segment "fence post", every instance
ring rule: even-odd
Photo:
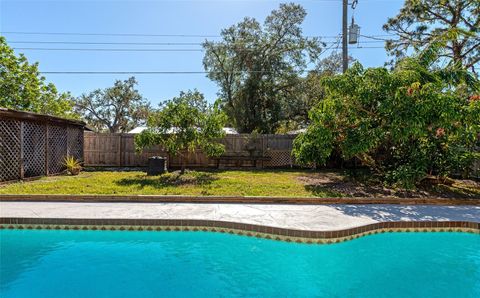
[[[45,151],[45,171],[47,177],[49,174],[49,138],[49,124],[47,123],[45,124],[46,128],[46,134]]]
[[[85,132],[84,127],[82,127],[80,128],[81,134],[81,138],[79,139],[80,147],[80,153],[82,164],[83,166],[84,164],[85,159],[84,152],[84,147],[85,143],[84,142],[84,138]]]
[[[19,140],[20,151],[19,154],[19,167],[20,179],[24,179],[24,121],[20,121]]]
[[[69,145],[69,128],[70,127],[66,126],[66,156],[67,158],[70,154]]]
[[[121,150],[122,134],[120,133],[116,136],[118,136],[118,140],[117,143],[118,141],[117,150],[117,165],[120,166],[121,166]]]

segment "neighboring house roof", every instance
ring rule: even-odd
[[[289,135],[293,135],[302,133],[306,131],[306,128],[301,128],[303,129],[292,130],[294,131],[288,131],[287,134]]]
[[[143,131],[147,129],[147,127],[145,126],[141,126],[137,127],[128,132],[128,133],[135,134],[141,133]],[[238,134],[238,133],[234,128],[228,127],[224,127],[223,130],[226,134]],[[168,132],[171,133],[175,130],[173,129],[171,129],[171,131]]]
[[[238,130],[237,132],[234,128],[228,127],[223,127],[224,132],[227,134],[238,134]]]
[[[138,127],[137,127],[129,131],[128,133],[135,134],[136,134],[140,133],[146,129],[148,128],[144,126],[140,126]]]

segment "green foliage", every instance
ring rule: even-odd
[[[0,36],[0,107],[8,108],[17,110],[34,112],[69,118],[78,118],[72,111],[73,103],[69,93],[59,93],[53,83],[45,84],[45,78],[40,75],[37,62],[31,65],[23,54],[16,56],[12,48],[7,45],[5,38]]]
[[[323,78],[337,74],[342,73],[342,56],[338,53],[334,52],[319,61],[315,69],[309,72],[306,77],[300,79],[294,88],[292,93],[295,97],[295,100],[290,100],[288,108],[290,112],[288,120],[280,121],[276,130],[276,133],[280,133],[303,128],[310,122],[308,115],[309,111],[319,102],[323,100],[325,96],[325,89],[321,81]],[[349,56],[349,62],[352,63],[356,60]],[[289,129],[287,131],[285,126]]]
[[[356,158],[383,177],[386,182],[407,188],[411,188],[429,174],[446,176],[452,173],[466,171],[475,157],[475,146],[479,146],[480,120],[480,103],[478,99],[479,82],[465,71],[454,67],[436,70],[430,68],[435,58],[431,51],[419,57],[405,59],[391,72],[384,68],[374,68],[364,69],[360,64],[356,64],[343,75],[325,78],[323,82],[327,93],[326,99],[318,104],[310,113],[311,123],[306,132],[295,139],[293,152],[298,161],[303,163],[316,162],[322,165],[334,150],[338,150],[345,159]]]
[[[279,9],[273,11],[266,19],[263,26],[256,20],[251,18],[246,18],[241,22],[221,31],[222,40],[218,42],[208,41],[203,44],[206,51],[203,62],[209,78],[219,85],[223,107],[238,132],[249,133],[255,130],[262,133],[273,133],[280,122],[291,118],[294,107],[299,99],[297,87],[301,80],[298,74],[306,69],[308,61],[316,61],[320,52],[321,44],[318,39],[303,37],[301,25],[306,15],[305,11],[301,6],[294,4],[281,4]]]
[[[400,12],[394,17],[389,19],[387,23],[383,26],[386,31],[399,35],[386,43],[386,49],[393,55],[398,58],[404,57],[412,50],[419,51],[429,47],[433,43],[444,42],[445,46],[442,49],[441,58],[444,58],[468,69],[478,69],[480,60],[480,1],[464,0],[406,0]]]
[[[218,102],[213,105],[208,105],[202,93],[195,91],[180,92],[180,96],[164,103],[162,108],[150,116],[147,124],[149,128],[135,137],[135,142],[137,149],[141,150],[146,147],[159,144],[170,154],[175,156],[180,155],[185,162],[185,152],[193,152],[200,148],[209,156],[220,156],[224,151],[224,146],[218,142],[218,138],[224,137],[223,127],[226,121],[226,117],[219,107]]]
[[[301,123],[298,122],[294,120],[286,120],[280,122],[275,132],[275,134],[287,134],[293,131],[295,131],[303,128]]]
[[[143,98],[139,92],[135,87],[138,83],[134,76],[124,81],[119,80],[115,81],[114,86],[104,89],[98,89],[88,94],[84,94],[77,99],[75,107],[76,111],[84,117],[90,127],[94,128],[98,131],[109,131],[110,133],[127,132],[137,126],[144,124],[148,116],[150,110],[150,106],[147,100]]]
[[[78,175],[82,169],[82,166],[80,161],[76,159],[72,156],[66,156],[64,161],[64,165],[67,167],[67,171],[72,175]]]

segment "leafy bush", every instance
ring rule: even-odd
[[[479,145],[480,129],[480,110],[479,81],[466,72],[453,66],[443,69],[431,69],[431,53],[425,53],[417,57],[404,59],[392,72],[382,67],[365,69],[357,63],[343,75],[327,78],[322,81],[326,88],[327,98],[310,111],[311,123],[306,132],[298,136],[294,143],[293,154],[300,163],[316,162],[322,165],[335,149],[346,159],[356,158],[378,174],[388,183],[407,188],[411,188],[428,175],[436,175],[445,177],[453,173],[465,173],[478,155],[474,148]]]
[[[218,102],[213,105],[209,105],[204,98],[203,94],[197,91],[188,91],[186,92],[181,92],[179,97],[176,97],[169,101],[165,102],[159,111],[152,113],[147,123],[148,129],[135,136],[135,145],[138,150],[155,145],[160,145],[170,154],[174,156],[179,155],[182,159],[182,174],[184,173],[186,161],[189,152],[195,152],[195,150],[200,149],[208,156],[220,156],[224,151],[224,145],[219,143],[218,139],[224,136],[223,127],[226,121],[226,116],[220,109]]]

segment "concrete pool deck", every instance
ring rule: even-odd
[[[347,205],[343,204],[327,205],[297,205],[275,204],[208,204],[186,203],[84,203],[62,202],[0,202],[0,218],[24,218],[113,219],[185,219],[223,221],[291,229],[317,231],[330,231],[347,229],[382,222],[417,221],[449,221],[480,222],[480,206],[401,205],[372,204],[360,205]]]

